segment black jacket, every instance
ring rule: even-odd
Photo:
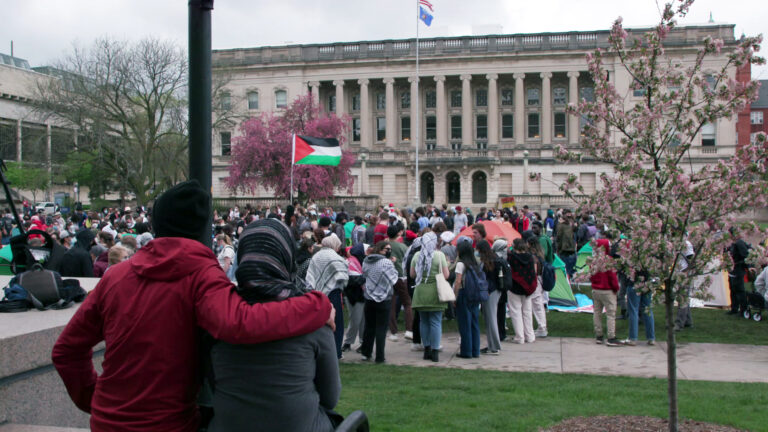
[[[93,263],[89,251],[92,242],[95,237],[92,231],[86,229],[79,231],[76,235],[77,243],[65,253],[62,259],[60,272],[63,277],[93,277]]]

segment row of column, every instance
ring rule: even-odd
[[[433,76],[436,89],[436,138],[438,143],[448,144],[449,121],[448,107],[444,75]],[[526,73],[514,73],[515,85],[514,117],[515,143],[519,145],[525,144],[526,134],[526,106],[524,80]],[[471,146],[474,140],[473,117],[473,108],[471,86],[472,75],[463,73],[460,77],[462,84],[462,141],[464,146]],[[498,73],[491,73],[484,76],[488,81],[488,111],[487,115],[488,127],[488,142],[499,143],[499,126]],[[551,143],[552,117],[551,82],[553,72],[543,72],[538,74],[541,80],[541,135],[543,143]],[[365,144],[373,142],[373,121],[369,98],[369,90],[370,78],[357,79],[360,90],[360,128],[361,142]],[[383,79],[385,90],[386,141],[391,144],[398,142],[397,113],[394,88],[395,78],[389,77]],[[340,116],[348,112],[345,102],[344,91],[345,80],[335,80],[336,114]],[[417,103],[420,77],[408,77],[411,96],[410,116],[412,123],[417,116]],[[569,79],[569,102],[578,101],[578,71],[568,71],[567,75]],[[578,144],[579,118],[574,115],[569,115],[568,144]],[[320,81],[309,81],[311,96],[319,103]],[[424,114],[419,114],[420,123],[424,124]],[[412,133],[416,128],[422,125],[411,124]],[[423,143],[423,135],[419,132],[420,139]]]

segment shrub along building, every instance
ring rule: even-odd
[[[571,205],[557,188],[571,174],[576,175],[588,193],[599,187],[599,174],[611,171],[610,166],[586,160],[579,164],[563,165],[554,158],[556,146],[578,147],[585,119],[566,114],[566,105],[581,99],[594,98],[593,85],[584,56],[598,48],[608,48],[607,31],[500,35],[423,39],[419,41],[420,69],[416,76],[416,39],[393,40],[216,50],[213,54],[214,73],[228,76],[227,92],[219,103],[238,103],[237,109],[247,116],[284,109],[295,97],[309,92],[324,110],[351,118],[345,148],[356,155],[354,195],[377,195],[380,201],[407,205],[415,202],[471,206],[496,206],[501,196],[513,195],[519,203],[541,208]],[[701,131],[700,142],[690,150],[693,167],[733,154],[737,143],[749,142],[749,110],[742,116],[708,125]],[[705,36],[723,39],[727,48],[735,43],[734,25],[712,24],[675,28],[668,39],[667,56],[691,62]],[[239,135],[237,125],[228,125],[214,130],[214,196],[234,196],[225,186],[233,136]],[[629,107],[642,100],[643,90],[634,89],[631,77],[619,67],[611,68],[618,59],[606,58],[611,80]],[[541,173],[542,182],[527,181],[529,173]],[[270,191],[260,189],[256,196],[271,196]],[[738,74],[749,80],[749,69]],[[704,65],[713,69],[724,63]],[[726,62],[725,51],[718,61]],[[418,146],[418,174],[415,163]],[[641,28],[631,32],[640,35]],[[420,196],[416,195],[418,181]]]

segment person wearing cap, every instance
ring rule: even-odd
[[[467,215],[463,213],[463,208],[460,206],[456,206],[456,214],[453,218],[453,230],[454,234],[458,235],[468,223]]]
[[[132,431],[159,430],[193,432],[198,430],[200,416],[195,402],[200,388],[200,328],[216,339],[233,344],[253,344],[283,339],[313,332],[327,323],[333,328],[334,312],[327,298],[317,291],[278,302],[249,304],[239,296],[219,265],[212,251],[203,242],[212,211],[210,193],[193,180],[175,185],[156,200],[152,222],[157,237],[138,251],[130,260],[114,265],[86,298],[57,340],[52,353],[52,360],[72,400],[78,408],[90,414],[90,429]],[[106,344],[102,374],[97,374],[92,361],[93,348],[103,340]]]

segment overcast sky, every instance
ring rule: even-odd
[[[218,49],[301,43],[319,43],[416,37],[416,0],[358,0],[354,2],[335,0],[216,0],[213,15],[213,48]],[[16,56],[29,60],[33,67],[48,64],[72,49],[73,42],[86,46],[96,37],[107,35],[121,39],[139,39],[148,35],[172,39],[186,47],[188,9],[186,0],[2,0],[3,23],[0,27],[0,52],[9,53],[12,39]],[[626,27],[653,25],[660,14],[655,0],[430,0],[434,6],[434,20],[431,27],[420,25],[420,37],[472,35],[474,29],[498,28],[505,33],[524,33],[598,30],[608,29],[615,18],[622,15]],[[736,36],[768,33],[768,9],[763,0],[698,0],[681,24],[707,23],[711,12],[716,23],[736,24]],[[753,68],[753,79],[768,79],[768,67]]]

